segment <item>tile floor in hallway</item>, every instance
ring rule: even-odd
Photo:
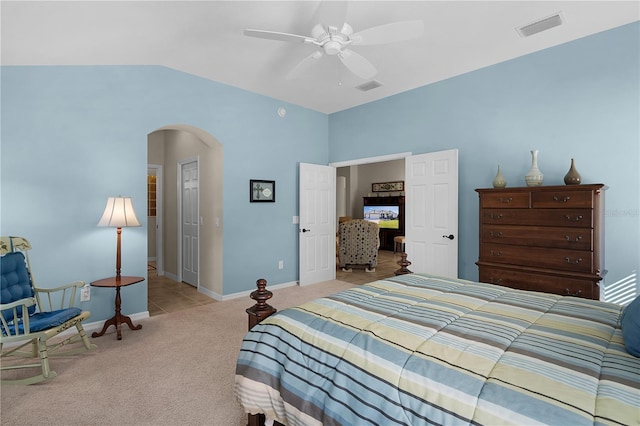
[[[148,308],[150,316],[154,316],[216,302],[215,300],[203,294],[198,292],[196,288],[183,282],[176,282],[164,276],[158,276],[154,268],[155,263],[151,262],[149,267],[148,282]],[[364,268],[353,267],[351,272],[344,272],[340,268],[336,268],[336,279],[355,284],[362,284],[394,276],[394,272],[401,267],[396,263],[400,260],[400,254],[380,249],[378,259],[378,265],[375,272],[366,272]]]
[[[164,276],[158,276],[154,269],[150,267],[148,273],[148,308],[150,316],[160,315],[165,313],[177,311],[207,304],[215,302],[215,300],[197,291],[196,287],[190,285],[183,282],[178,282]]]

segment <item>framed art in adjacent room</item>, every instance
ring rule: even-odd
[[[404,191],[404,181],[396,181],[394,182],[372,183],[372,192],[383,192],[400,191]]]
[[[264,180],[250,179],[250,202],[275,202],[275,180]]]

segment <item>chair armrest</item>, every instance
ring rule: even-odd
[[[10,303],[4,304],[0,304],[0,311],[3,311],[7,309],[12,309],[15,307],[23,306],[25,309],[35,304],[36,302],[35,298],[31,297],[32,298],[26,298],[15,301]]]
[[[52,288],[40,288],[34,287],[35,294],[40,311],[44,312],[73,307],[75,302],[77,289],[84,286],[86,282],[78,280],[68,284]],[[43,304],[43,298],[46,303]]]
[[[2,336],[9,336],[9,337],[21,334],[19,330],[19,324],[23,323],[28,329],[29,320],[28,307],[32,306],[36,304],[35,298],[31,297],[22,299],[6,304],[0,304],[0,326],[1,330],[0,335],[0,339],[5,338]],[[9,309],[11,313],[5,316],[4,312]],[[19,319],[22,318],[24,322],[14,319]],[[22,311],[20,316],[17,311]]]

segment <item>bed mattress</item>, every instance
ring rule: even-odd
[[[555,425],[640,424],[640,359],[626,353],[619,323],[622,306],[580,298],[517,290],[489,284],[417,274],[410,274],[370,283],[278,312],[253,328],[244,338],[236,369],[236,396],[249,414],[264,413],[267,418],[291,425],[383,425],[550,424]]]

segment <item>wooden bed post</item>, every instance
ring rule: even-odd
[[[248,316],[248,326],[249,330],[264,319],[278,311],[274,308],[265,302],[273,296],[272,292],[266,289],[267,281],[262,278],[256,281],[257,289],[250,294],[250,299],[256,300],[256,304],[251,307],[246,309]]]
[[[407,260],[407,253],[402,252],[404,253],[401,253],[401,260],[396,263],[402,267],[394,272],[396,276],[405,274],[409,274],[413,272],[408,269],[409,264],[411,266],[411,262]]]
[[[251,307],[246,309],[248,316],[248,326],[249,330],[264,319],[278,311],[274,308],[265,302],[273,296],[272,292],[266,289],[267,281],[262,278],[256,281],[257,289],[250,294],[250,298],[256,301],[256,304]],[[265,416],[262,414],[248,414],[247,422],[247,426],[264,426],[265,420]]]

